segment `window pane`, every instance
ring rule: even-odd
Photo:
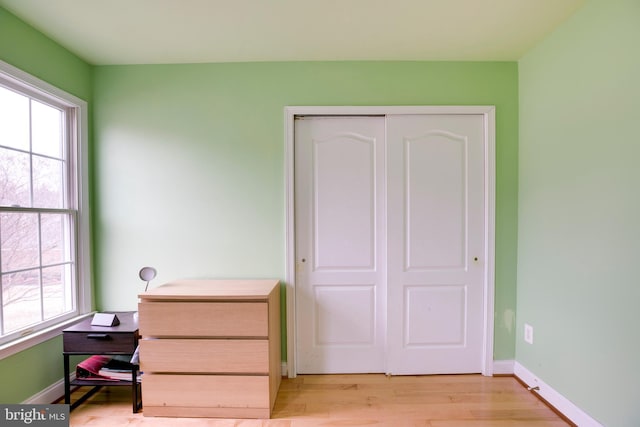
[[[23,332],[38,331],[53,324],[59,319],[67,319],[89,308],[90,280],[84,280],[80,284],[87,293],[79,294],[77,279],[78,273],[84,279],[89,275],[90,263],[84,236],[77,235],[88,231],[86,226],[76,227],[76,218],[82,218],[87,204],[78,198],[83,189],[85,168],[80,166],[77,154],[79,149],[86,146],[86,135],[79,132],[79,125],[87,120],[86,103],[33,77],[26,76],[0,61],[0,347],[8,343]],[[87,260],[81,271],[76,270],[79,249]]]
[[[33,184],[34,188],[33,203],[34,207],[59,208],[63,208],[64,193],[63,186],[63,162],[59,160],[55,160],[37,156],[33,156]]]
[[[17,330],[21,328],[41,321],[41,299],[39,279],[39,270],[29,270],[24,272],[2,275],[2,281],[3,325],[5,334]]]
[[[39,267],[39,238],[38,215],[34,213],[12,212],[5,212],[0,215],[0,241],[2,268],[3,272],[13,271],[28,268]]]
[[[32,152],[42,154],[58,158],[62,158],[62,111],[34,100],[32,100]]]
[[[70,265],[61,265],[42,269],[43,292],[44,298],[44,321],[72,310],[72,291],[70,271]]]
[[[71,261],[71,249],[68,236],[69,224],[69,215],[63,214],[41,214],[41,234],[42,256],[42,265],[45,266],[54,264],[58,264]]]
[[[30,185],[29,156],[28,154],[11,150],[0,148],[0,204],[4,206],[15,206],[30,207]]]
[[[0,145],[11,147],[23,150],[29,150],[29,98],[0,86]]]

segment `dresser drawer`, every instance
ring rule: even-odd
[[[264,408],[267,412],[267,418],[270,406],[269,397],[269,377],[265,376],[203,375],[186,375],[152,374],[144,373],[142,381],[144,392],[144,398],[145,412],[147,408],[156,407],[202,408],[206,407],[221,408]]]
[[[253,337],[267,338],[269,330],[268,302],[140,302],[139,307],[139,322],[140,334],[144,337]]]
[[[63,351],[70,353],[76,352],[82,354],[118,353],[131,354],[135,351],[137,344],[137,335],[130,333],[115,333],[106,331],[104,332],[63,332]]]
[[[153,339],[140,341],[140,352],[141,370],[145,372],[186,373],[224,373],[269,374],[269,344],[267,340],[240,340],[220,339],[216,340],[204,339]]]

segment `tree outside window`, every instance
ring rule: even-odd
[[[0,81],[0,343],[15,334],[23,335],[35,326],[76,311],[77,288],[76,283],[76,232],[77,206],[73,154],[75,110],[58,100],[7,85]]]

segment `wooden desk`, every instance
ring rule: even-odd
[[[251,418],[270,418],[281,379],[280,336],[280,286],[278,280],[187,280],[169,283],[140,294],[139,314],[140,332],[143,338],[140,342],[140,359],[145,396],[144,416]]]
[[[91,326],[92,316],[70,327],[63,330],[63,348],[65,392],[65,403],[70,405],[71,410],[84,401],[103,386],[131,386],[133,413],[137,412],[142,407],[141,390],[136,378],[138,372],[134,365],[131,381],[108,381],[85,379],[77,379],[70,381],[69,355],[133,355],[138,345],[139,336],[137,320],[132,312],[116,312],[120,321],[120,325],[109,327]],[[93,388],[71,405],[70,385],[81,386],[92,386]]]

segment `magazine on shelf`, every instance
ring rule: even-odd
[[[76,370],[76,378],[80,379],[112,381],[131,381],[132,377],[132,370],[134,366],[129,362],[130,356],[113,356],[93,355],[78,364]],[[140,379],[140,371],[137,375],[138,382]]]

